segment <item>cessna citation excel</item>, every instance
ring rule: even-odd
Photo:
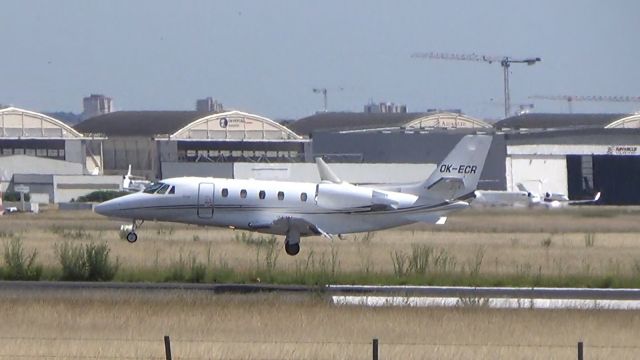
[[[472,199],[491,143],[491,137],[486,135],[466,135],[453,149],[425,181],[414,184],[372,187],[355,185],[340,180],[320,158],[316,159],[321,181],[317,183],[230,179],[203,177],[187,177],[166,179],[151,185],[144,190],[102,203],[95,207],[95,212],[107,216],[133,220],[133,225],[128,227],[127,241],[134,243],[137,239],[136,229],[146,220],[174,222],[225,227],[254,231],[285,236],[285,250],[288,255],[298,255],[301,236],[320,235],[328,237],[337,234],[374,231],[417,222],[444,224],[448,213],[469,207],[468,201]]]

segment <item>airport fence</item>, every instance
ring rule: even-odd
[[[394,358],[393,354],[398,354],[397,349],[402,347],[402,352],[412,358],[434,358],[433,354],[447,348],[461,348],[475,353],[481,348],[486,356],[477,357],[501,358],[506,350],[510,354],[520,354],[524,359],[538,353],[543,349],[550,351],[560,351],[564,354],[572,353],[580,360],[592,353],[595,358],[602,350],[609,354],[619,352],[635,358],[640,357],[640,346],[604,345],[586,345],[581,340],[575,344],[498,344],[422,342],[396,342],[384,343],[375,338],[366,342],[269,341],[238,341],[195,339],[180,339],[174,342],[186,353],[190,353],[189,349],[194,346],[209,348],[210,352],[203,355],[182,354],[178,351],[172,351],[172,339],[168,336],[164,336],[164,348],[162,339],[140,338],[82,338],[22,337],[0,336],[0,359],[156,359],[218,359],[222,360],[249,359],[266,359],[299,358],[330,359],[335,358],[335,353],[323,352],[324,347],[350,348],[348,354],[355,354],[355,358],[376,360]],[[314,353],[307,356],[301,354],[283,357],[281,354],[270,356],[268,348],[299,347],[314,346]],[[240,349],[255,345],[264,351],[259,355],[252,354],[236,355],[218,355],[221,347]],[[123,351],[126,343],[143,348],[126,355]],[[50,351],[53,343],[66,350],[62,351]],[[343,352],[340,358],[354,357]]]

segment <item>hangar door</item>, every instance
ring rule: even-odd
[[[524,185],[529,191],[539,193],[550,192],[567,194],[567,166],[565,156],[537,155],[511,155],[506,158],[507,178],[507,191],[518,191],[518,184]]]
[[[594,189],[602,192],[602,204],[621,205],[640,204],[640,156],[622,155],[595,155],[593,158],[593,173]]]

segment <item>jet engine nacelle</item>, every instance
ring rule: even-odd
[[[399,206],[406,206],[412,204],[417,199],[416,195],[384,191],[347,184],[336,184],[322,183],[317,185],[316,194],[316,201],[317,205],[323,208],[336,210],[365,207],[376,207],[386,209],[393,209]]]
[[[328,209],[342,209],[349,208],[368,207],[373,205],[373,189],[356,186],[348,184],[318,184],[316,194],[316,202],[318,206]]]

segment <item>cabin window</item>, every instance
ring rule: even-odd
[[[221,192],[223,198],[224,197],[228,197],[229,192],[227,188],[223,188]]]
[[[168,194],[175,194],[175,186],[171,186],[170,190],[169,190]]]
[[[260,190],[259,193],[259,199],[265,199],[266,195],[265,191],[264,190]]]
[[[169,188],[170,186],[169,184],[165,184],[157,190],[156,194],[165,194]]]
[[[247,190],[243,189],[240,192],[240,197],[244,199],[247,197]]]
[[[285,195],[283,191],[279,191],[277,195],[279,201],[280,200],[284,200]]]
[[[306,202],[307,200],[307,196],[306,192],[302,192],[300,195],[300,199],[302,202]]]

